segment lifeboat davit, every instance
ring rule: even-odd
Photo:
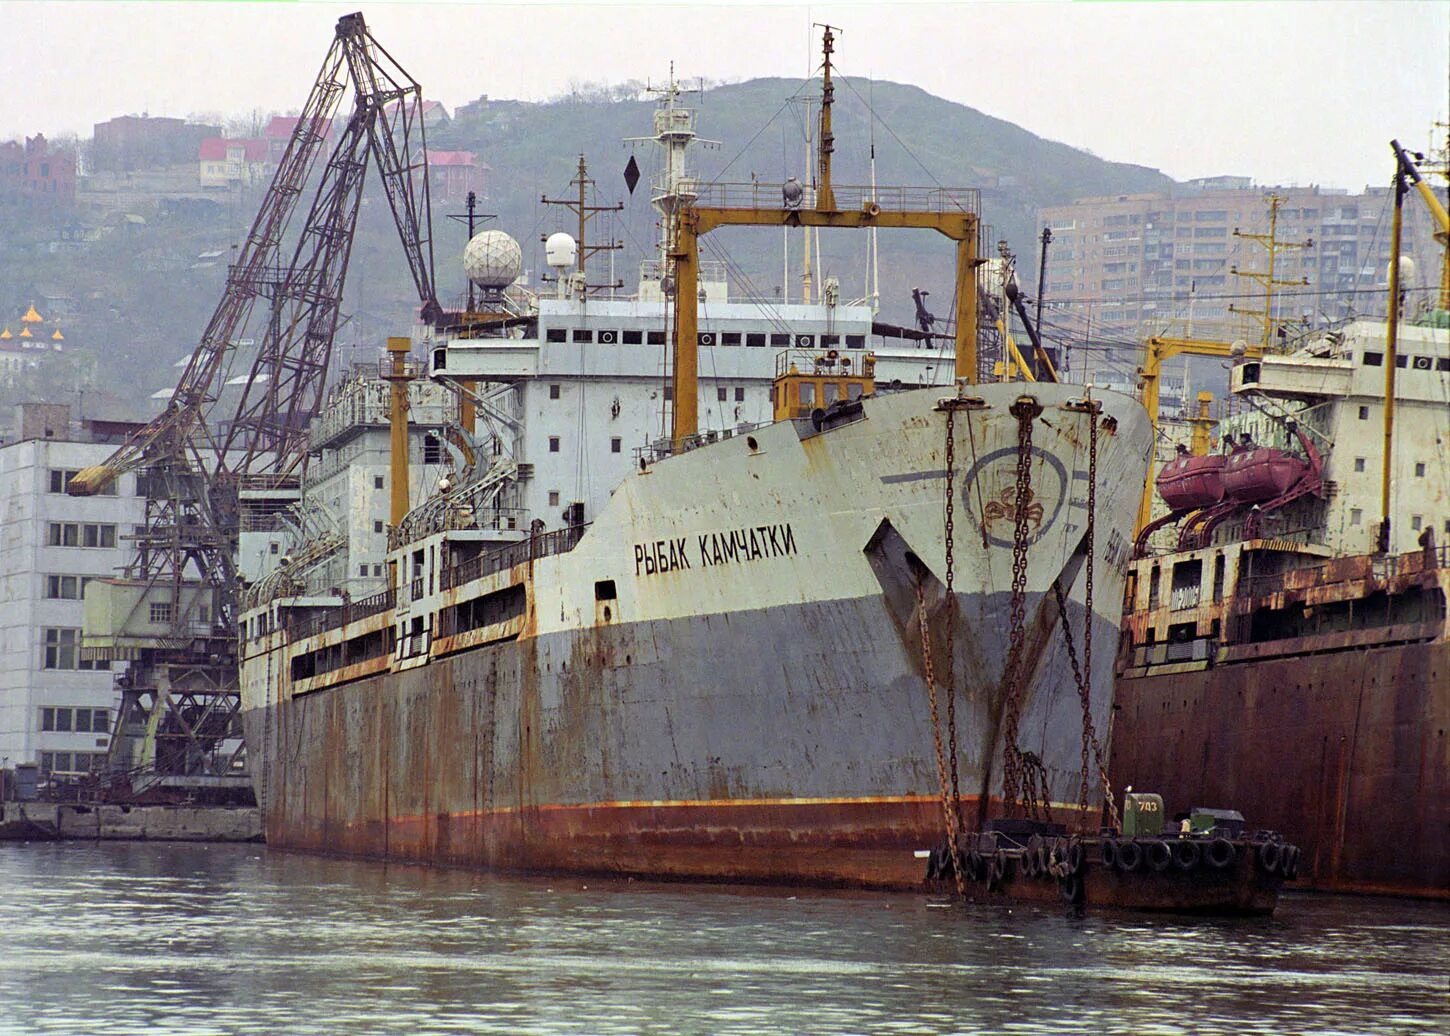
[[[1304,460],[1277,448],[1260,447],[1235,452],[1228,457],[1223,469],[1223,487],[1229,498],[1241,503],[1256,503],[1279,497],[1301,480],[1310,467]]]
[[[1223,474],[1227,458],[1224,454],[1210,454],[1202,456],[1180,453],[1161,470],[1155,481],[1159,495],[1172,510],[1179,511],[1209,507],[1221,501],[1225,494]]]

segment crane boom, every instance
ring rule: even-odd
[[[101,492],[120,475],[138,467],[150,456],[181,453],[196,432],[205,435],[204,410],[216,400],[221,369],[264,286],[268,274],[277,264],[278,254],[301,193],[325,143],[332,116],[345,89],[346,55],[341,38],[334,38],[237,259],[229,269],[224,292],[163,412],[128,438],[105,462],[82,469],[68,482],[67,493],[85,496]]]

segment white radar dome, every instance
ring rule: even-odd
[[[481,288],[505,288],[518,278],[522,269],[522,252],[519,243],[507,233],[496,230],[486,230],[475,235],[468,243],[464,250],[463,263],[465,274],[472,283]]]
[[[548,236],[545,245],[546,264],[552,268],[559,269],[571,267],[575,265],[577,258],[577,245],[575,239],[569,234],[562,232],[557,232]]]

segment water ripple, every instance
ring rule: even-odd
[[[1291,895],[1273,920],[1203,921],[1096,916],[1074,920],[1044,909],[933,908],[924,897],[799,893],[554,879],[544,881],[306,857],[242,847],[179,845],[0,845],[0,1032],[100,1035],[345,1034],[964,1033],[1445,1033],[1450,911],[1445,905]]]

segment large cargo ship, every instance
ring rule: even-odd
[[[1127,578],[1111,752],[1112,780],[1161,792],[1173,811],[1232,803],[1259,825],[1279,831],[1302,846],[1301,876],[1313,888],[1448,898],[1450,894],[1450,634],[1446,621],[1450,558],[1436,537],[1450,537],[1450,280],[1441,290],[1439,310],[1401,321],[1392,273],[1392,323],[1362,320],[1313,336],[1291,354],[1237,357],[1231,383],[1238,412],[1221,422],[1221,452],[1181,451],[1156,480],[1168,510],[1141,534]],[[1441,235],[1450,229],[1439,209]]]
[[[1152,444],[1147,412],[1130,397],[1047,383],[976,385],[976,350],[894,349],[866,306],[843,304],[829,288],[797,305],[733,297],[698,261],[694,237],[715,225],[910,227],[939,230],[957,243],[958,327],[976,327],[977,218],[971,193],[832,187],[827,156],[819,185],[697,185],[683,165],[693,121],[668,95],[655,122],[665,159],[655,193],[670,254],[648,269],[635,300],[599,300],[567,274],[556,298],[521,301],[509,291],[517,249],[499,236],[478,240],[471,274],[490,307],[454,339],[426,344],[429,376],[456,389],[489,431],[465,437],[478,448],[456,478],[392,523],[385,584],[368,597],[343,596],[308,547],[251,592],[243,619],[242,699],[252,770],[272,846],[501,868],[884,887],[920,886],[924,851],[941,840],[949,769],[966,812],[980,819],[1001,808],[1004,703],[1020,694],[1019,740],[1056,808],[1078,809],[1084,712],[1066,634],[1109,642],[1119,625],[1130,528]],[[1006,618],[1015,583],[1025,612],[1024,667],[1008,680]],[[400,341],[387,375],[405,398],[409,342]],[[339,437],[321,449],[324,472],[359,453]],[[1113,659],[1100,650],[1086,679],[1105,693]],[[1107,693],[1088,705],[1098,729],[1107,722]],[[751,423],[741,409],[764,404],[773,421]],[[950,759],[938,760],[933,743],[946,729]],[[663,415],[673,432],[662,444],[651,437]]]

